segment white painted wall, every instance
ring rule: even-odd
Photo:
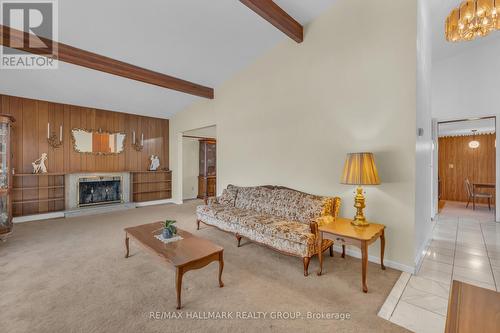
[[[179,144],[182,132],[192,128],[217,124],[218,193],[230,183],[241,185],[278,184],[321,195],[339,195],[343,201],[341,215],[349,217],[354,216],[353,199],[353,187],[338,184],[346,153],[360,151],[374,151],[382,182],[378,187],[366,187],[367,197],[366,215],[370,219],[387,225],[386,259],[401,268],[410,270],[415,266],[415,225],[416,69],[417,0],[380,0],[376,2],[361,0],[339,0],[333,7],[306,27],[304,43],[298,44],[287,40],[217,89],[215,100],[201,101],[171,118],[171,157],[174,180],[174,197],[178,202],[182,195],[182,168],[178,168],[183,156]],[[378,242],[370,248],[371,255],[378,255]]]
[[[183,138],[183,164],[182,162],[183,170],[183,200],[192,199],[197,197],[198,191],[199,160],[199,143],[198,139],[187,138]]]
[[[500,70],[500,43],[498,39],[491,39],[487,42],[481,41],[473,41],[468,43],[477,43],[476,47],[470,47],[453,56],[435,61],[433,65],[432,78],[433,95],[432,102],[432,115],[439,120],[452,120],[486,116],[500,116],[500,103],[498,103]],[[500,156],[500,145],[496,149],[497,187],[496,197],[500,196]],[[500,205],[496,205],[496,220],[499,221],[500,211]],[[499,130],[497,121],[497,132]]]
[[[416,117],[417,127],[423,130],[423,135],[417,137],[416,148],[416,177],[417,181],[415,186],[416,190],[415,203],[415,265],[417,265],[431,237],[433,222],[431,221],[432,211],[432,164],[433,160],[432,141],[431,96],[432,47],[432,34],[430,18],[430,7],[429,0],[418,0],[417,38],[417,113]]]

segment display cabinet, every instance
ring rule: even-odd
[[[216,141],[212,139],[201,139],[199,143],[199,166],[198,189],[198,198],[205,199],[216,195]]]
[[[13,224],[12,223],[12,208],[11,197],[12,185],[11,162],[11,130],[14,119],[13,117],[6,115],[0,115],[0,237],[4,237],[12,231]]]

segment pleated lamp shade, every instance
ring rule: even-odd
[[[375,163],[374,157],[372,153],[351,153],[347,155],[347,156],[341,181],[342,184],[355,185],[376,185],[380,184],[380,181]]]

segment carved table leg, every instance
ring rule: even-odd
[[[333,247],[333,243],[329,248],[329,253],[330,257],[334,257]]]
[[[319,261],[319,270],[317,274],[319,276],[322,274],[323,262],[322,246],[323,240],[323,236],[321,231],[320,231],[318,236],[318,245],[317,245],[319,249],[318,257]]]
[[[343,243],[342,248],[342,253],[341,257],[344,258],[345,258],[345,246]]]
[[[126,251],[125,258],[128,258],[129,256],[129,238],[127,233],[126,232],[125,243]]]
[[[384,270],[386,269],[384,264],[384,260],[385,244],[385,234],[384,230],[382,230],[380,238],[381,242],[381,266],[382,270]]]
[[[200,220],[197,219],[197,230],[201,229],[200,228]]]
[[[368,246],[366,241],[362,241],[361,243],[362,261],[362,278],[363,292],[367,293],[368,290],[366,281],[367,277],[367,269],[368,255],[367,246]]]
[[[240,247],[241,245],[240,246],[241,239],[242,237],[240,235],[236,234],[237,242],[238,240],[238,245],[236,246]]]
[[[224,265],[223,254],[223,253],[222,250],[219,254],[219,285],[221,288],[224,287],[224,283],[222,281],[222,274]]]
[[[181,309],[181,295],[182,285],[183,271],[182,267],[177,267],[176,272],[176,284],[177,304],[177,308],[178,310]]]

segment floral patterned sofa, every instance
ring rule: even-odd
[[[263,244],[285,254],[302,257],[304,266],[304,275],[307,276],[310,258],[318,253],[317,237],[318,233],[318,222],[329,216],[338,216],[340,205],[340,198],[324,197],[309,194],[283,187],[274,186],[240,187],[229,185],[223,192],[221,196],[216,198],[210,198],[206,205],[197,206],[197,226],[198,230],[201,222],[213,226],[236,235],[239,247],[242,236],[257,243]],[[333,242],[329,240],[324,240],[321,251],[330,248],[330,255],[333,255],[332,248]]]

